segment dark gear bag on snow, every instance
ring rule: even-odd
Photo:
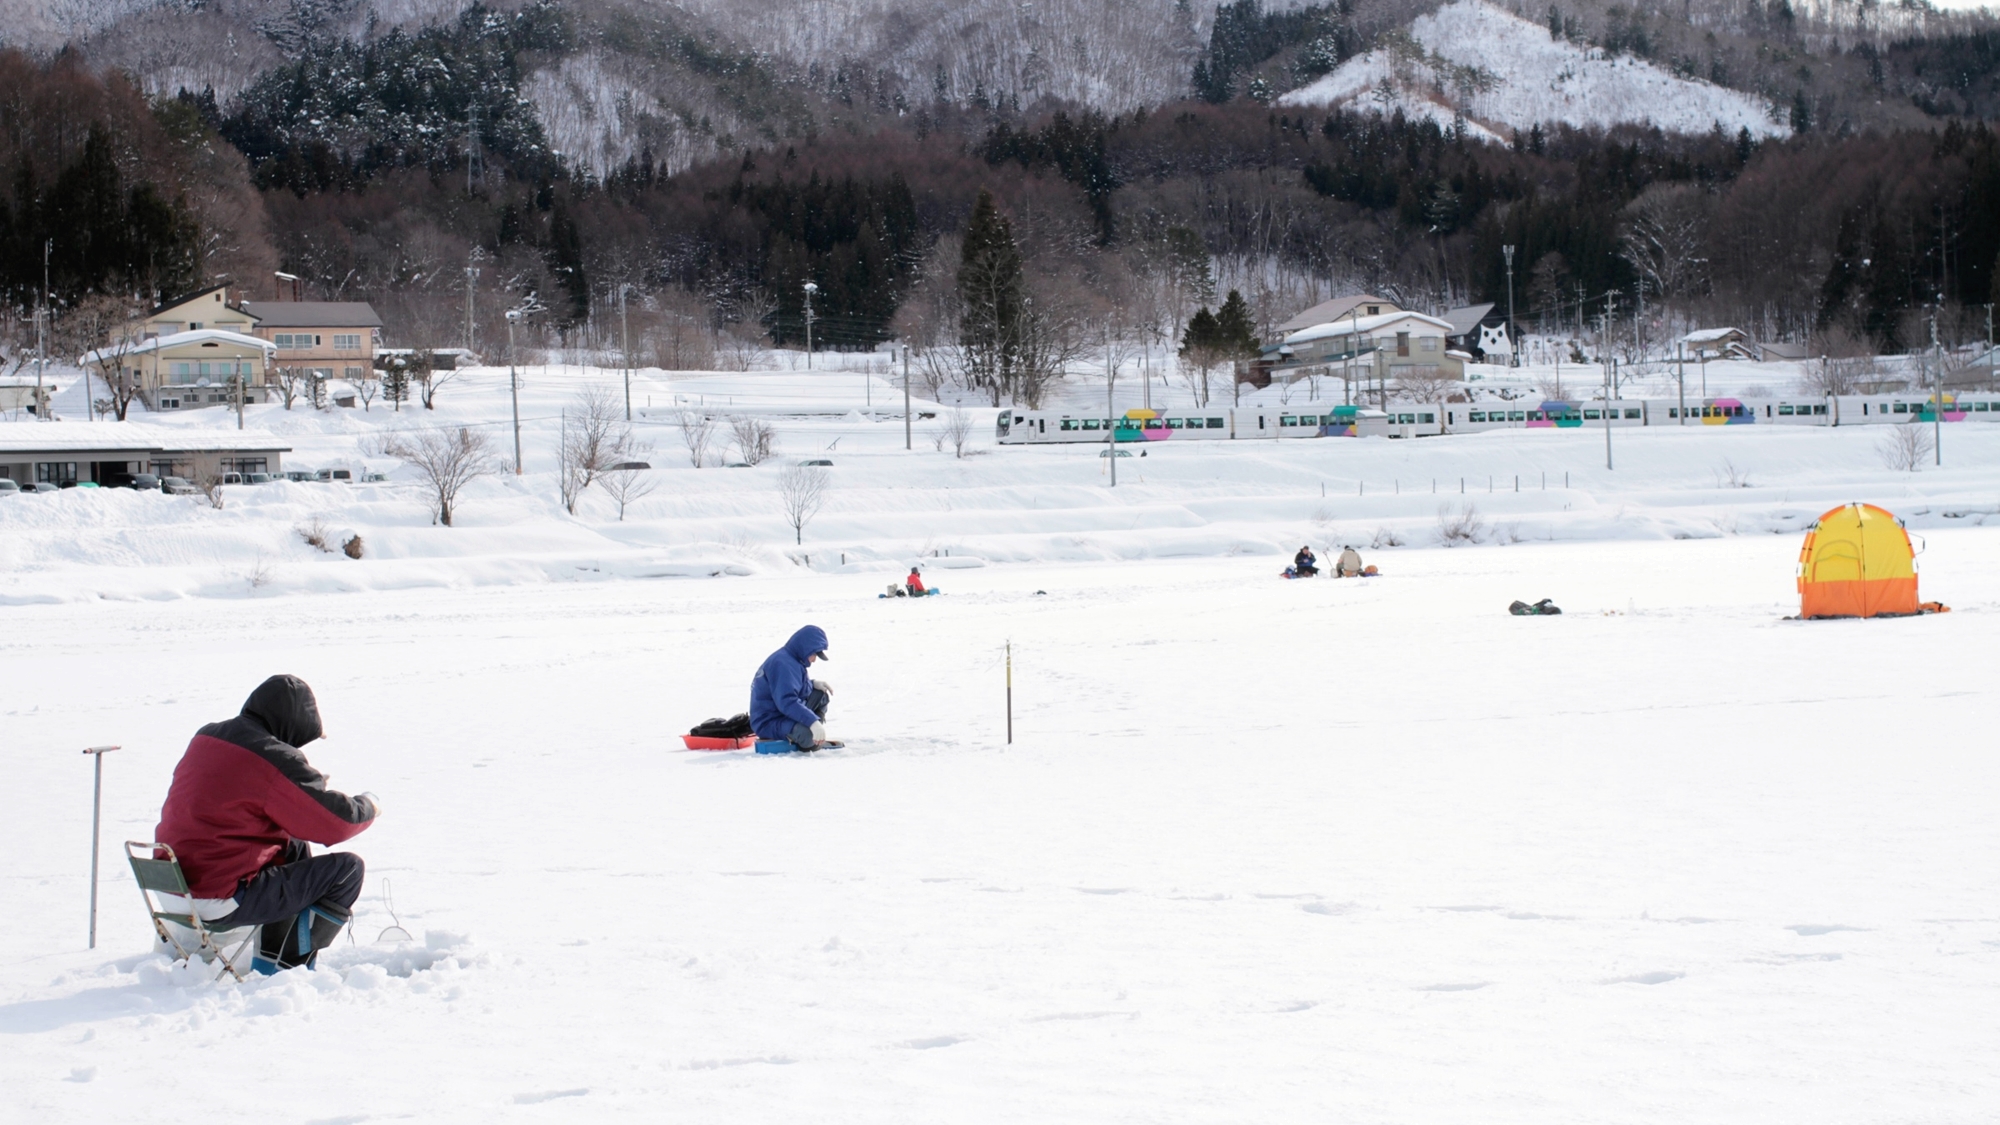
[[[697,725],[689,731],[690,736],[706,738],[737,739],[750,737],[754,732],[747,713],[741,713],[729,718],[712,718]]]
[[[1532,604],[1517,600],[1512,603],[1509,608],[1510,613],[1517,616],[1534,615],[1560,615],[1563,611],[1552,603],[1551,599],[1545,599]]]

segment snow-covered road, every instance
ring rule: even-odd
[[[1395,551],[1377,582],[1277,582],[1269,558],[993,568],[935,574],[947,595],[915,604],[874,599],[887,573],[8,607],[0,637],[0,790],[13,798],[0,830],[0,1119],[55,1123],[179,1116],[267,1121],[853,1121],[1972,1122],[2000,1114],[2000,917],[1993,654],[2000,630],[2000,528],[1929,531],[1922,590],[1958,611],[1910,621],[1787,623],[1796,536]],[[371,865],[355,933],[326,970],[218,987],[161,968],[115,844],[149,836],[171,767],[195,726],[230,714],[258,679],[284,670],[315,684],[332,738],[310,749],[337,786],[380,793],[384,819],[352,845]],[[829,629],[839,754],[807,759],[680,752],[675,735],[700,719],[740,709],[755,662],[806,621]],[[102,938],[83,950],[90,781],[83,745],[123,743],[107,764]],[[1015,744],[1004,745],[1002,644],[1014,642]],[[386,886],[418,946],[383,943]],[[1509,618],[1515,598],[1555,598],[1562,618]]]

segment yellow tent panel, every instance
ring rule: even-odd
[[[1882,615],[1916,614],[1919,609],[1914,553],[1907,532],[1893,514],[1872,505],[1853,503],[1825,512],[1809,530],[1799,558],[1798,580],[1802,617],[1868,617]]]

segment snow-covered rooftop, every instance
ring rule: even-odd
[[[1375,315],[1342,319],[1302,329],[1283,338],[1283,343],[1288,346],[1358,333],[1365,334],[1398,322],[1408,320],[1432,326],[1449,333],[1454,329],[1450,322],[1423,314],[1410,312],[1394,312]]]
[[[1713,343],[1736,338],[1744,338],[1745,334],[1741,330],[1731,327],[1725,327],[1692,331],[1681,337],[1680,342],[1691,344]]]
[[[151,426],[127,422],[23,422],[0,425],[0,453],[29,453],[68,450],[168,450],[179,452],[250,450],[289,450],[282,440],[267,431],[203,430]]]
[[[226,343],[261,349],[268,353],[276,352],[276,344],[252,336],[220,329],[199,329],[153,337],[123,345],[108,345],[84,354],[78,361],[80,365],[89,366],[108,360],[115,361],[121,357],[148,354],[167,348],[192,344],[212,343],[219,344]]]

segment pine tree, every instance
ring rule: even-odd
[[[1231,288],[1215,319],[1216,342],[1230,359],[1249,359],[1258,356],[1260,343],[1255,333],[1250,312],[1239,291]]]
[[[957,287],[965,308],[960,325],[966,377],[970,385],[989,389],[996,407],[1013,388],[1022,322],[1022,259],[1007,219],[1000,214],[988,190],[981,190],[965,232]]]
[[[1222,334],[1222,325],[1205,304],[1189,320],[1183,334],[1179,353],[1180,357],[1196,366],[1201,373],[1197,390],[1201,405],[1206,406],[1209,400],[1209,372],[1224,359],[1227,345]]]

